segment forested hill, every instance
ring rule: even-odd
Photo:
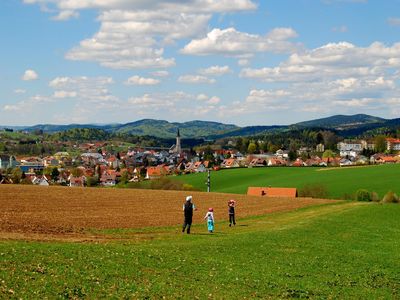
[[[145,119],[124,124],[85,124],[53,125],[49,124],[26,127],[18,127],[18,130],[24,130],[30,132],[39,132],[50,133],[61,132],[76,128],[90,128],[104,131],[110,134],[127,134],[141,136],[150,136],[162,138],[175,138],[179,127],[181,138],[193,138],[214,139],[239,136],[250,136],[261,135],[270,132],[278,132],[283,130],[307,128],[319,128],[336,131],[340,135],[344,137],[350,137],[357,136],[372,132],[382,132],[399,129],[400,123],[400,119],[392,119],[390,120],[363,114],[355,115],[339,115],[297,123],[292,125],[260,126],[251,126],[241,127],[231,124],[225,124],[217,122],[203,121],[192,121],[180,123],[176,122],[170,122],[163,120]]]

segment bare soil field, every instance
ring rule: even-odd
[[[194,214],[194,223],[202,223],[204,215],[209,207],[213,207],[216,221],[227,219],[227,200],[234,198],[237,202],[237,219],[281,211],[287,211],[307,206],[331,202],[331,200],[326,200],[306,198],[273,198],[214,193],[123,189],[89,188],[47,187],[15,185],[2,185],[0,189],[0,238],[6,238],[39,234],[44,235],[58,235],[79,234],[88,229],[99,229],[136,228],[180,225],[183,220],[182,206],[187,195],[192,195],[197,210]]]

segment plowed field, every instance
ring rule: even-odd
[[[185,198],[188,194],[193,195],[193,201],[198,209],[194,215],[194,223],[201,223],[209,206],[214,208],[216,220],[227,220],[227,201],[233,197],[237,202],[237,219],[249,216],[258,215],[279,211],[287,211],[302,207],[325,203],[331,201],[305,198],[292,199],[288,198],[268,198],[226,194],[193,192],[144,190],[91,188],[45,187],[15,185],[2,185],[0,189],[0,236],[9,233],[31,233],[60,235],[81,232],[88,229],[139,228],[143,227],[180,225],[183,218],[182,208]]]

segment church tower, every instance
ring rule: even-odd
[[[180,152],[181,154],[181,141],[179,128],[178,127],[176,139],[176,143],[175,152],[179,154]]]

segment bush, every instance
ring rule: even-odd
[[[328,198],[328,192],[326,186],[321,184],[306,184],[305,186],[299,189],[298,193],[299,197],[305,197],[320,198],[324,199]]]
[[[371,195],[371,201],[375,202],[379,202],[380,200],[378,193],[374,192],[372,192]]]
[[[367,202],[371,201],[371,195],[369,191],[364,189],[359,189],[361,190],[357,190],[356,195],[356,200],[359,201],[363,201]]]
[[[390,191],[383,197],[382,202],[385,203],[399,203],[399,197],[394,192]]]

